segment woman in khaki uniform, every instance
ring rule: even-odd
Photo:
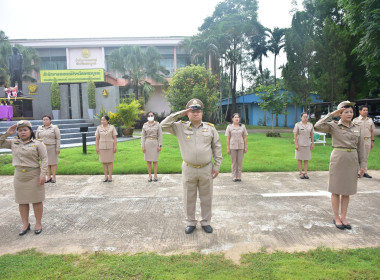
[[[19,233],[20,236],[25,234],[30,230],[29,215],[29,203],[32,203],[36,220],[35,230],[35,234],[40,234],[42,231],[42,224],[43,202],[45,198],[45,190],[44,186],[48,160],[46,148],[42,142],[35,140],[35,136],[32,130],[32,126],[30,122],[24,120],[12,125],[4,134],[0,135],[0,147],[7,148],[12,150],[12,163],[15,167],[14,178],[15,202],[19,204],[19,209],[23,225],[22,229]],[[10,140],[6,138],[17,132],[18,137]]]
[[[232,124],[228,125],[225,134],[227,137],[227,152],[231,157],[231,165],[233,180],[234,182],[238,181],[239,182],[241,181],[242,163],[244,155],[247,151],[247,136],[248,134],[244,124],[240,124],[240,115],[237,113],[235,113],[232,118]]]
[[[334,218],[333,222],[338,229],[351,229],[351,226],[347,223],[346,217],[350,195],[356,194],[357,190],[357,172],[359,164],[360,166],[360,177],[363,177],[364,173],[363,165],[365,161],[364,154],[364,144],[361,138],[360,131],[360,127],[356,125],[352,122],[353,114],[353,106],[356,104],[349,101],[344,101],[339,104],[337,110],[326,115],[315,124],[315,128],[320,131],[332,134],[332,145],[334,149],[331,154],[330,160],[329,177],[329,186],[328,191],[332,193],[331,198],[332,206],[334,214]],[[331,117],[341,116],[339,121],[329,121]],[[339,214],[340,207],[340,216]]]
[[[48,182],[55,183],[56,181],[56,177],[58,160],[58,156],[60,153],[60,145],[61,139],[59,127],[51,123],[51,117],[48,115],[44,115],[42,121],[43,119],[43,125],[39,126],[36,132],[36,138],[42,140],[46,147],[48,156],[48,167],[46,177],[46,183],[50,183]]]
[[[142,150],[144,154],[144,159],[147,163],[147,168],[149,176],[148,181],[152,182],[151,166],[153,161],[154,171],[154,177],[153,181],[158,181],[157,175],[158,163],[158,159],[159,153],[162,148],[162,131],[161,127],[159,123],[154,121],[154,112],[148,112],[147,116],[148,122],[144,123],[142,130],[141,143]]]
[[[309,179],[309,176],[307,175],[308,167],[308,162],[311,158],[311,151],[314,147],[314,128],[312,124],[308,120],[308,114],[304,112],[301,115],[301,122],[296,123],[293,131],[294,135],[295,147],[295,157],[298,161],[298,166],[300,179]],[[302,171],[302,161],[304,161],[304,174]]]
[[[99,161],[103,163],[103,169],[105,177],[104,182],[112,182],[112,177],[114,156],[117,150],[117,137],[116,139],[117,133],[115,127],[109,123],[109,117],[104,115],[101,119],[101,125],[98,126],[95,134],[96,136],[96,151],[99,155]]]

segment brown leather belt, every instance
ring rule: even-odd
[[[210,162],[200,165],[194,165],[190,164],[185,161],[183,161],[185,164],[191,167],[196,168],[198,169],[203,167],[209,164]]]

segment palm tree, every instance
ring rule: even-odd
[[[268,35],[266,33],[267,29],[265,27],[261,26],[260,26],[257,33],[251,37],[250,42],[250,46],[252,50],[251,55],[251,57],[252,61],[259,60],[259,71],[261,75],[262,81],[264,81],[264,75],[262,67],[262,60],[263,56],[268,57],[267,53],[269,49],[268,43],[266,39]]]
[[[269,51],[273,53],[274,55],[274,82],[276,86],[276,58],[282,48],[284,48],[285,44],[284,35],[285,37],[285,29],[276,27],[272,30],[268,30],[269,34],[270,32],[270,37],[268,42],[269,46]]]
[[[142,48],[138,46],[124,46],[111,52],[110,56],[108,58],[110,69],[121,73],[123,78],[127,79],[134,90],[136,101],[139,97],[139,91],[142,96],[143,93],[148,95],[152,92],[152,88],[146,85],[148,77],[154,81],[164,84],[168,83],[164,77],[170,72],[160,65],[161,56],[156,48],[152,47]],[[145,85],[144,93],[143,91]]]

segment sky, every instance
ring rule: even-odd
[[[111,0],[100,1],[88,0],[67,0],[63,1],[43,0],[0,0],[0,27],[10,39],[39,39],[62,38],[87,38],[110,37],[134,37],[187,36],[195,35],[206,17],[211,16],[216,5],[221,0]],[[258,20],[265,26],[269,28],[278,27],[290,27],[291,21],[291,0],[259,0]],[[273,56],[263,60],[263,68],[269,68],[273,73]],[[282,52],[278,58],[277,66],[286,63],[286,55]]]

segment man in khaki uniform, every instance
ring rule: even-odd
[[[212,212],[213,179],[217,177],[222,160],[221,143],[217,132],[213,124],[202,122],[203,112],[203,103],[198,99],[191,99],[186,106],[186,110],[180,111],[172,114],[162,121],[161,125],[164,130],[176,136],[177,136],[183,161],[182,168],[182,180],[184,191],[184,205],[186,216],[187,227],[185,229],[185,234],[190,234],[195,230],[197,222],[195,218],[197,192],[199,191],[200,204],[201,208],[201,226],[206,233],[212,233],[213,230],[210,223]],[[177,119],[187,115],[190,121],[177,121]],[[212,156],[214,159],[214,166],[212,162]]]
[[[369,178],[373,178],[367,172],[367,164],[370,151],[373,147],[374,146],[374,142],[375,132],[374,134],[375,127],[374,123],[372,119],[368,117],[368,107],[364,106],[360,106],[359,110],[360,116],[359,116],[353,120],[354,124],[359,125],[361,128],[361,136],[364,142],[365,160],[364,164],[364,168],[365,172],[363,177]]]

